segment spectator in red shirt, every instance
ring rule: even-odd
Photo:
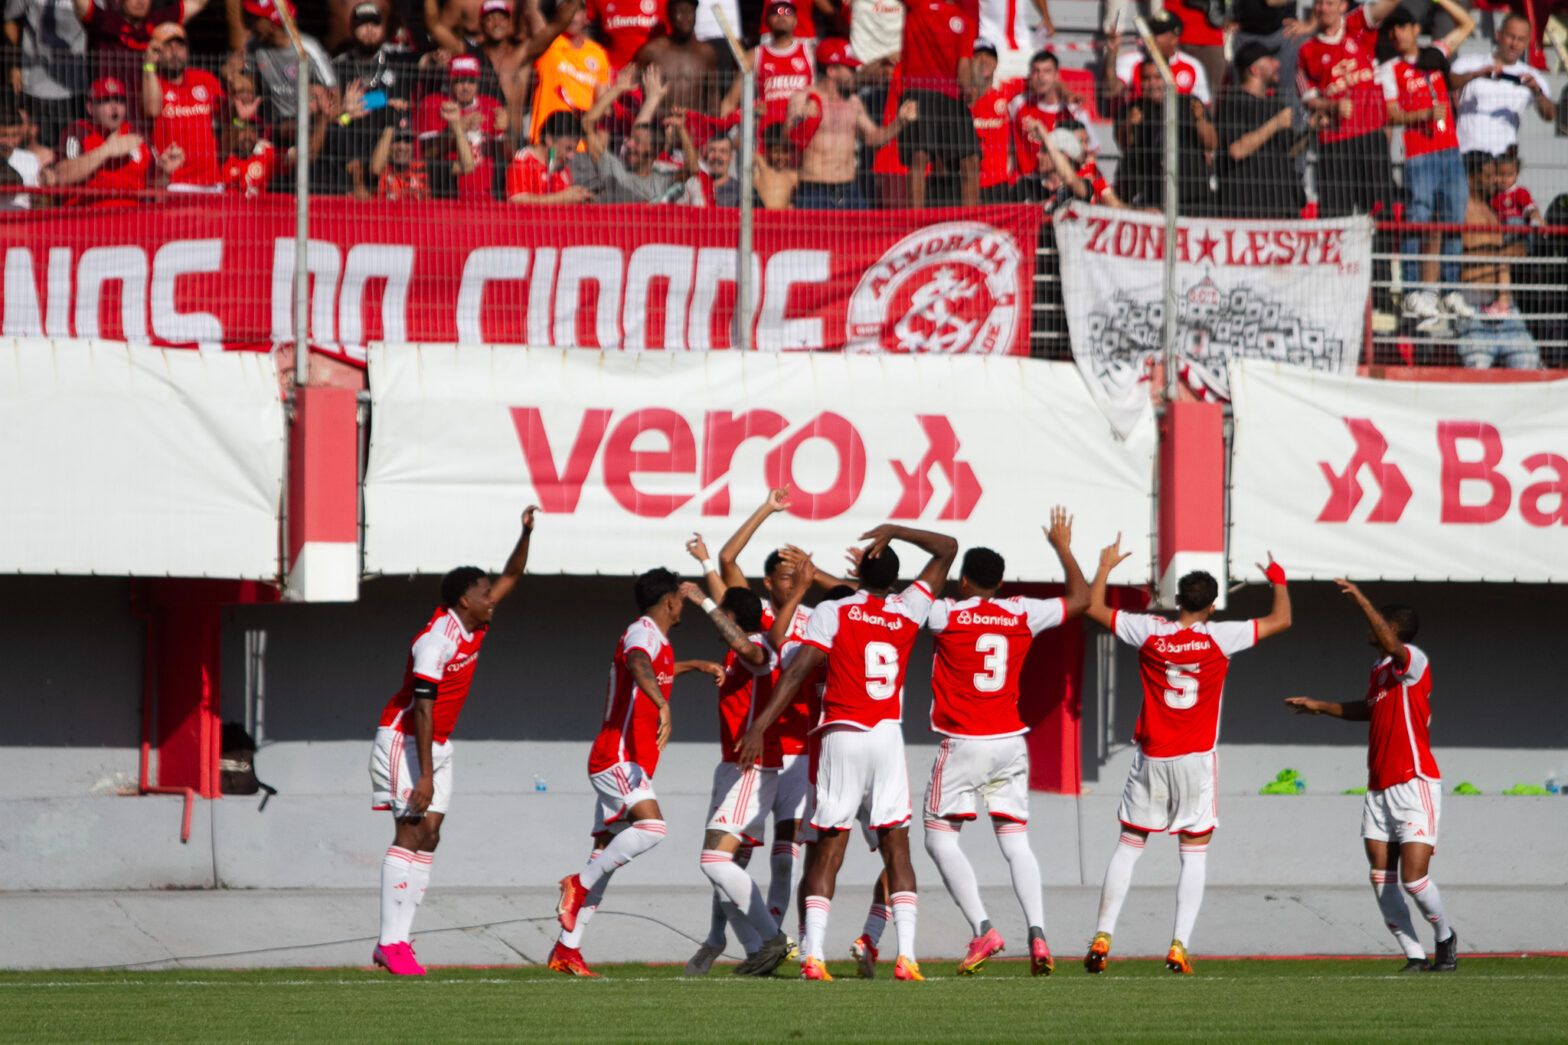
[[[1180,39],[1185,52],[1202,66],[1207,83],[1215,90],[1223,84],[1228,70],[1228,64],[1225,54],[1223,28],[1210,21],[1210,0],[1168,0],[1165,6],[1167,15],[1176,19],[1181,25]]]
[[[998,52],[995,44],[983,40],[976,42],[970,64],[970,76],[965,85],[964,98],[969,105],[980,150],[979,190],[981,203],[1004,203],[1016,200],[1015,183],[1016,175],[1011,142],[1012,134],[1007,95],[993,85],[998,62]]]
[[[405,120],[396,125],[385,128],[372,155],[371,172],[378,180],[378,198],[389,202],[429,200],[431,195],[425,164],[418,158],[413,130]],[[461,152],[465,147],[466,139],[460,135],[454,137]]]
[[[443,196],[444,173],[459,161],[455,136],[463,134],[473,157],[473,168],[457,177],[456,196],[464,200],[493,200],[492,181],[496,167],[495,156],[507,127],[505,109],[493,96],[479,94],[480,65],[472,55],[456,55],[448,62],[448,92],[427,94],[421,106],[415,128],[421,140],[422,154],[434,178],[433,191]],[[446,102],[456,103],[459,119],[455,122],[447,119]]]
[[[586,8],[591,23],[597,27],[597,34],[606,47],[613,74],[633,62],[639,50],[649,41],[664,22],[666,0],[588,0]]]
[[[569,160],[576,152],[583,138],[580,118],[574,113],[562,110],[548,116],[541,128],[539,140],[518,151],[507,172],[506,195],[508,202],[518,204],[573,204],[589,202],[593,193],[575,184]]]
[[[1212,102],[1210,80],[1204,64],[1196,57],[1179,48],[1184,28],[1182,22],[1167,11],[1148,19],[1148,25],[1157,48],[1169,66],[1179,94],[1192,96],[1208,107]],[[1122,53],[1120,34],[1114,32],[1106,39],[1101,78],[1102,91],[1110,110],[1117,112],[1137,99],[1139,91],[1139,69],[1146,56],[1141,46]]]
[[[797,22],[797,5],[795,0],[766,0],[765,13],[769,33],[749,55],[756,83],[756,98],[763,110],[758,125],[760,130],[786,119],[789,98],[795,93],[809,88],[813,79],[812,51],[795,33]],[[744,79],[736,75],[720,107],[719,117],[728,117],[738,110],[743,96]],[[802,0],[803,7],[810,1]]]
[[[73,0],[77,16],[87,30],[89,52],[95,56],[99,76],[113,76],[123,83],[133,83],[136,79],[136,68],[144,59],[154,30],[165,24],[179,25],[201,13],[209,0]],[[130,118],[135,119],[134,99],[128,99]]]
[[[926,206],[928,174],[933,165],[950,175],[957,174],[960,180],[960,203],[968,208],[978,205],[980,150],[971,113],[960,100],[960,85],[971,79],[970,63],[977,32],[976,14],[959,0],[906,0],[901,63],[905,99],[917,103],[918,119],[899,139],[900,157],[907,169],[911,207],[920,208]]]
[[[222,134],[223,168],[223,181],[226,191],[251,200],[267,193],[276,162],[276,151],[252,111],[250,118],[233,113]]]
[[[1346,15],[1347,0],[1315,0],[1313,11],[1320,32],[1303,43],[1298,54],[1298,82],[1299,92],[1318,132],[1316,188],[1322,216],[1340,216],[1356,212],[1371,213],[1390,206],[1398,194],[1393,183],[1386,133],[1386,107],[1382,90],[1375,81],[1376,26],[1397,6],[1398,0],[1377,0]]]
[[[167,23],[154,30],[147,52],[149,60],[144,67],[141,92],[144,112],[153,120],[153,146],[169,179],[169,191],[221,191],[222,183],[214,125],[215,117],[224,110],[225,95],[221,83],[210,73],[188,67],[188,45],[183,27],[176,23]]]
[[[1037,171],[1037,147],[1027,146],[1029,126],[1038,124],[1047,132],[1055,129],[1062,120],[1073,119],[1088,128],[1090,119],[1061,82],[1058,58],[1052,50],[1042,50],[1034,55],[1030,62],[1025,90],[1012,100],[1009,113],[1016,145],[1019,172],[1027,177]],[[1091,130],[1088,135],[1090,153],[1098,151],[1100,142]]]
[[[150,151],[140,135],[132,133],[126,121],[128,91],[122,81],[112,77],[102,77],[92,84],[88,102],[89,119],[79,121],[65,132],[60,145],[60,159],[54,167],[55,182],[60,185],[80,185],[92,192],[81,201],[96,206],[124,206],[136,202],[135,192],[146,187],[151,158]]]
[[[1504,226],[1515,228],[1546,225],[1543,214],[1528,189],[1518,183],[1521,161],[1516,151],[1512,150],[1491,159],[1493,175],[1491,180],[1494,191],[1490,199],[1491,208]],[[1505,243],[1519,242],[1520,236],[1516,233],[1505,236]]]
[[[1451,0],[1435,0],[1455,21],[1455,28],[1433,46],[1422,49],[1419,42],[1420,24],[1402,5],[1389,13],[1380,26],[1378,77],[1390,125],[1403,127],[1404,179],[1407,221],[1463,225],[1468,205],[1469,187],[1458,143],[1456,114],[1445,82],[1449,57],[1476,26],[1466,11]],[[1456,232],[1439,234],[1408,234],[1401,245],[1406,255],[1442,253],[1445,261],[1404,262],[1404,311],[1424,334],[1446,324],[1445,314],[1469,317],[1475,313],[1458,289],[1462,237]]]

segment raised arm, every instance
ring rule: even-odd
[[[1365,700],[1346,703],[1322,701],[1302,696],[1286,697],[1284,703],[1294,709],[1297,714],[1325,715],[1351,721],[1367,721],[1370,717],[1369,707]]]
[[[543,27],[540,31],[531,34],[522,49],[520,60],[521,64],[528,65],[536,61],[560,35],[566,31],[572,19],[582,5],[582,0],[563,0],[557,6],[554,16]]]
[[[627,669],[638,687],[654,704],[658,711],[657,745],[661,751],[668,742],[672,728],[672,722],[669,704],[658,684],[657,676],[648,653],[640,648],[634,648],[626,656]]]
[[[1367,620],[1377,646],[1391,658],[1396,671],[1403,672],[1410,664],[1410,653],[1395,630],[1365,596],[1356,585],[1343,578],[1336,578],[1335,582],[1343,594],[1357,605]]]
[[[1449,54],[1455,53],[1464,41],[1472,34],[1476,27],[1474,19],[1464,7],[1452,0],[1435,0],[1436,5],[1449,14],[1454,23],[1454,28],[1442,38],[1442,43]]]
[[[1289,629],[1292,623],[1292,611],[1285,572],[1269,552],[1267,565],[1257,564],[1273,588],[1273,601],[1270,612],[1267,616],[1256,619],[1257,639],[1260,641]]]
[[[1089,586],[1071,550],[1072,524],[1073,518],[1062,505],[1052,508],[1050,525],[1045,528],[1046,536],[1064,569],[1066,589],[1064,599],[1066,620],[1083,615],[1090,603]]]
[[[789,506],[789,486],[771,489],[765,501],[755,509],[720,549],[718,560],[719,573],[727,586],[745,586],[748,580],[737,564],[737,559],[763,522],[774,514],[786,510]]]
[[[1121,535],[1119,532],[1114,542],[1102,549],[1096,574],[1089,585],[1089,603],[1086,613],[1089,618],[1109,630],[1113,627],[1114,613],[1108,605],[1106,599],[1106,589],[1109,574],[1122,562],[1131,556],[1131,552],[1123,552],[1120,547]]]
[[[826,654],[816,646],[801,645],[785,668],[768,703],[763,708],[754,711],[751,728],[736,744],[737,763],[744,766],[752,764],[762,754],[765,731],[795,699],[800,687],[825,660]]]
[[[893,540],[900,540],[913,545],[928,553],[930,557],[917,579],[935,596],[941,594],[959,549],[956,539],[939,533],[891,524],[884,524],[862,534],[860,539],[871,541],[864,552],[866,556],[874,556]]]
[[[780,550],[781,557],[791,570],[795,579],[791,592],[781,605],[775,608],[775,620],[769,630],[768,639],[773,649],[781,651],[788,637],[794,617],[812,585],[806,578],[814,577],[816,569],[808,553],[792,545],[788,545]]]
[[[702,566],[704,583],[711,598],[718,600],[723,598],[726,586],[710,556],[705,542],[700,534],[695,533],[685,544],[687,552]]]
[[[702,609],[728,647],[743,661],[755,670],[766,666],[768,659],[767,651],[752,641],[735,620],[723,611],[715,600],[707,596],[695,583],[688,581],[681,584],[680,591],[683,598]]]
[[[521,519],[522,531],[500,575],[491,586],[491,601],[498,604],[514,591],[519,580],[525,571],[532,532],[538,507],[531,505],[525,509]]]
[[[453,55],[464,54],[467,49],[454,30],[456,11],[448,16],[443,10],[439,0],[424,0],[424,19],[426,29],[433,43],[439,48]]]

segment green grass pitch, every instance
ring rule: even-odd
[[[568,980],[537,968],[433,970],[425,979],[397,981],[383,973],[354,969],[314,970],[0,973],[4,1041],[90,1042],[151,1041],[443,1042],[460,1040],[646,1042],[839,1040],[900,1042],[1054,1040],[1320,1041],[1562,1041],[1568,1037],[1568,958],[1464,958],[1457,974],[1396,976],[1397,960],[1201,961],[1193,977],[1170,975],[1159,960],[1114,960],[1106,974],[1091,978],[1069,957],[1050,978],[1031,979],[1023,962],[995,961],[975,977],[957,978],[950,962],[927,961],[924,984],[896,983],[888,966],[876,982],[857,981],[850,963],[834,963],[832,984],[742,980],[720,965],[707,979],[682,979],[676,967],[605,966],[600,980]]]

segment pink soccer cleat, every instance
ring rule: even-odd
[[[957,972],[961,975],[972,975],[982,967],[989,957],[1001,952],[1005,949],[1004,940],[993,927],[980,936],[975,937],[971,942],[965,956],[958,965]]]
[[[921,973],[919,965],[915,960],[901,955],[897,959],[894,970],[894,979],[900,981],[924,982],[924,978]]]
[[[816,958],[807,956],[801,961],[801,979],[810,981],[831,982],[833,978],[822,961]]]
[[[1031,954],[1031,976],[1049,976],[1054,970],[1054,959],[1046,942],[1043,938],[1032,939],[1030,946]]]
[[[587,891],[576,873],[559,880],[560,896],[557,909],[559,923],[565,931],[570,932],[576,928],[577,916],[587,897]]]
[[[425,975],[427,970],[419,963],[410,940],[405,942],[400,945],[404,952],[407,959],[414,969],[416,975]]]
[[[427,971],[417,963],[411,950],[405,942],[385,945],[377,945],[373,950],[372,956],[374,964],[386,968],[389,973],[396,976],[423,976]]]

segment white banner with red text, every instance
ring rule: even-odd
[[[310,337],[316,348],[360,364],[371,341],[684,350],[732,348],[737,304],[737,212],[701,208],[637,206],[593,205],[538,208],[496,204],[423,203],[406,213],[331,197],[312,201],[308,264],[311,276]],[[0,331],[7,335],[94,338],[183,347],[264,349],[293,340],[294,204],[281,196],[250,200],[226,197],[99,210],[71,207],[0,218],[0,245],[5,259]],[[752,269],[754,346],[758,349],[1027,354],[1039,208],[1012,206],[979,209],[952,221],[924,211],[859,212],[849,223],[809,211],[757,212]]]
[[[1230,557],[1235,575],[1271,551],[1292,576],[1311,579],[1559,582],[1568,579],[1568,380],[1489,384],[1389,381],[1315,373],[1307,369],[1246,360],[1232,369],[1235,421],[1232,467]]]
[[[1176,303],[1181,382],[1201,399],[1229,399],[1227,368],[1232,360],[1247,358],[1286,362],[1332,373],[1353,373],[1362,352],[1371,270],[1372,222],[1359,217],[1318,221],[1256,221],[1181,218],[1177,230]],[[1164,336],[1164,220],[1157,214],[1076,204],[1055,218],[1054,229],[1061,260],[1063,295],[1074,357],[1097,399],[1118,431],[1127,432],[1148,409]]]
[[[1071,364],[1015,359],[793,354],[639,354],[443,346],[375,346],[369,354],[373,425],[365,487],[365,569],[372,574],[437,573],[467,562],[499,568],[516,538],[519,514],[531,502],[543,509],[531,552],[530,571],[627,575],[663,564],[689,574],[697,567],[682,548],[693,532],[702,532],[713,552],[777,485],[791,487],[790,508],[765,526],[740,565],[756,576],[768,551],[790,541],[812,552],[821,568],[836,575],[844,569],[843,551],[872,527],[887,521],[954,534],[965,547],[981,543],[1003,553],[1013,580],[1060,581],[1063,573],[1041,532],[1052,504],[1066,504],[1075,513],[1075,551],[1089,573],[1098,549],[1120,532],[1135,556],[1127,575],[1149,576],[1154,424],[1145,422],[1126,439],[1114,438]],[[918,569],[919,552],[900,546],[908,577]]]
[[[270,357],[254,353],[217,355],[97,342],[6,339],[0,342],[0,489],[0,571],[37,574],[85,574],[274,580],[278,577],[279,517],[285,461],[285,424],[276,370]]]

